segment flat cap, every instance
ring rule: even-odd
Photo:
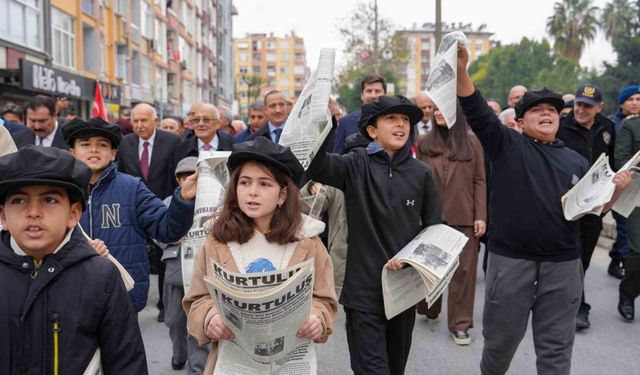
[[[564,106],[564,101],[561,95],[545,87],[539,90],[529,90],[524,95],[515,105],[516,116],[516,120],[522,118],[528,109],[540,103],[547,103],[552,105],[556,108],[557,112],[560,112]]]
[[[6,194],[17,187],[33,185],[45,185],[62,187],[67,190],[72,201],[81,201],[84,210],[90,180],[92,173],[89,167],[84,163],[76,159],[67,151],[52,147],[45,147],[29,145],[13,153],[0,157],[0,203],[4,203]]]
[[[299,187],[304,173],[304,169],[298,160],[288,147],[285,147],[275,143],[265,137],[257,137],[254,141],[239,143],[233,145],[233,150],[227,161],[227,165],[230,171],[232,171],[245,161],[253,160],[269,164],[281,171],[293,179],[297,186]]]
[[[110,124],[97,116],[86,121],[79,119],[75,119],[63,126],[62,130],[65,143],[73,148],[75,139],[84,136],[101,136],[110,140],[113,148],[117,148],[122,138],[122,135],[119,126]]]
[[[409,117],[411,128],[421,120],[424,114],[421,109],[404,96],[396,95],[398,96],[381,96],[375,101],[364,105],[361,110],[361,114],[358,123],[359,130],[368,140],[370,138],[366,130],[367,126],[373,123],[378,116],[395,113],[403,114]]]

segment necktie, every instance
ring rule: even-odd
[[[150,144],[149,142],[145,141],[143,144],[143,149],[140,160],[140,167],[144,180],[146,180],[148,176],[149,164],[149,152],[148,148]]]
[[[280,136],[282,132],[282,128],[277,128],[273,130],[273,132],[275,135],[275,143],[278,143],[280,138]]]
[[[204,151],[209,151],[213,148],[212,147],[210,144],[206,143],[202,145],[202,147]]]
[[[39,146],[43,146],[43,138],[39,137],[38,138],[38,144]]]

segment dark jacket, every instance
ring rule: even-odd
[[[53,374],[54,341],[53,324],[59,324],[58,343],[59,374],[83,374],[96,349],[100,347],[104,374],[144,374],[148,372],[142,339],[136,316],[128,301],[127,294],[120,275],[111,262],[97,255],[96,251],[87,243],[80,231],[75,229],[69,241],[56,253],[45,257],[35,277],[31,276],[35,269],[33,259],[28,256],[19,256],[10,247],[10,234],[3,230],[0,245],[0,279],[2,283],[0,290],[0,374]]]
[[[261,128],[257,131],[249,135],[245,138],[245,141],[251,141],[258,137],[265,137],[271,140],[270,129],[267,122],[262,128]]]
[[[178,164],[183,158],[190,156],[199,157],[198,142],[198,137],[192,136],[174,146],[174,147],[171,153],[169,168],[173,175]],[[233,138],[227,133],[217,130],[216,134],[218,138],[218,147],[216,151],[232,151],[234,142]],[[178,186],[175,179],[171,179],[171,186],[173,190]]]
[[[27,129],[27,127],[23,125],[7,121],[7,120],[2,119],[2,121],[0,121],[4,127],[8,130],[10,134],[14,134],[14,133]]]
[[[173,194],[174,186],[174,170],[170,171],[170,161],[172,150],[180,143],[180,139],[177,135],[157,129],[149,163],[148,178],[144,180],[140,167],[140,160],[138,151],[140,137],[134,133],[128,135],[123,138],[118,149],[118,171],[137,177],[141,178],[146,185],[158,198],[163,199]]]
[[[614,147],[616,135],[614,122],[599,114],[596,116],[594,124],[588,129],[578,124],[575,120],[573,110],[561,121],[556,137],[564,142],[565,146],[577,152],[585,158],[591,166],[604,152],[610,159],[610,165],[614,167]]]
[[[360,111],[354,111],[344,116],[339,120],[339,124],[337,129],[333,146],[333,153],[342,154],[344,150],[344,143],[346,138],[351,135],[359,132],[358,128],[357,123],[360,117]]]
[[[234,142],[237,143],[245,142],[250,135],[253,134],[250,129],[251,128],[248,128],[234,136]]]
[[[622,121],[622,126],[615,145],[615,156],[616,168],[619,168],[631,159],[640,149],[640,116],[629,116]],[[638,209],[637,207],[628,218],[629,244],[629,250],[636,252],[640,252],[640,217],[638,214]]]
[[[587,160],[566,146],[559,140],[546,144],[508,128],[503,125],[477,90],[470,97],[457,97],[470,126],[482,144],[487,156],[491,161],[492,168],[489,207],[490,216],[488,249],[497,254],[514,258],[522,258],[537,261],[565,261],[578,258],[580,249],[579,223],[565,220],[561,204],[561,198],[588,170]]]
[[[179,189],[174,192],[171,206],[167,206],[149,190],[139,178],[118,172],[112,163],[105,171],[103,175],[92,189],[88,199],[87,210],[82,214],[81,225],[91,238],[103,240],[111,253],[127,270],[135,282],[134,289],[129,292],[135,311],[139,313],[146,305],[149,287],[149,263],[147,253],[147,236],[162,242],[169,243],[178,241],[186,234],[193,222],[194,202],[181,199]]]
[[[616,133],[619,133],[622,125],[622,122],[626,116],[620,107],[618,110],[613,114],[607,117],[610,120],[615,124],[615,129]]]
[[[413,158],[408,143],[392,158],[376,144],[372,142],[365,148],[358,148],[345,155],[328,154],[326,150],[327,145],[332,142],[333,130],[306,171],[311,179],[343,190],[345,197],[347,220],[349,227],[347,261],[345,279],[340,301],[343,305],[356,310],[384,313],[381,280],[381,273],[384,265],[425,227],[441,222],[441,208],[431,170],[427,165]]]
[[[17,148],[20,149],[28,145],[35,145],[35,134],[31,131],[18,131],[12,135]],[[62,132],[62,126],[59,124],[54,137],[51,147],[55,147],[60,149],[67,150],[69,149],[69,146],[64,142],[64,138]]]

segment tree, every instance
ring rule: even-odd
[[[536,75],[532,87],[537,88],[546,86],[551,88],[555,91],[563,93],[574,93],[580,83],[580,78],[586,74],[579,64],[573,60],[568,59],[564,57],[559,57],[555,59],[552,67],[540,70]]]
[[[360,82],[365,75],[377,73],[383,76],[388,83],[397,84],[396,67],[406,62],[409,56],[406,40],[400,33],[396,33],[394,27],[389,19],[381,18],[378,13],[377,2],[373,1],[358,3],[352,11],[339,22],[338,29],[345,43],[344,53],[345,63],[338,76],[337,90],[340,96],[339,100],[349,111],[358,109],[362,104],[360,100]],[[384,50],[390,50],[393,57],[389,60],[384,60],[382,56]]]
[[[586,43],[594,39],[598,29],[598,18],[599,8],[592,5],[592,0],[563,0],[554,4],[554,14],[547,19],[547,31],[554,40],[554,50],[557,54],[578,62],[581,56]]]
[[[621,39],[625,39],[629,37],[631,32],[636,26],[638,22],[638,11],[630,4],[628,0],[614,0],[611,2],[606,4],[601,15],[600,24],[606,38],[614,43]]]
[[[632,2],[625,0],[613,0],[603,8],[601,19],[601,27],[606,37],[612,44],[617,56],[616,64],[604,63],[605,68],[601,75],[594,71],[590,75],[590,80],[600,85],[605,101],[605,113],[614,113],[618,107],[616,100],[620,89],[630,84],[637,84],[640,76],[640,0]]]

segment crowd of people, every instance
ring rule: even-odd
[[[393,271],[406,267],[392,258],[425,227],[442,222],[465,234],[468,239],[447,291],[447,325],[453,341],[460,346],[471,344],[480,243],[484,243],[485,296],[482,327],[484,344],[480,369],[481,374],[505,374],[531,319],[538,374],[569,374],[575,330],[590,328],[588,292],[582,283],[603,226],[603,216],[587,215],[575,221],[565,221],[560,200],[582,177],[603,152],[617,169],[640,149],[640,88],[636,84],[620,89],[617,112],[606,118],[600,87],[587,82],[565,96],[546,88],[532,91],[518,84],[510,90],[505,108],[494,98],[484,99],[469,77],[467,50],[458,46],[456,122],[452,125],[425,92],[410,100],[402,96],[388,96],[384,77],[367,75],[361,83],[362,109],[344,115],[335,98],[329,102],[334,125],[306,172],[288,147],[277,144],[293,105],[281,92],[271,91],[248,107],[247,126],[227,109],[208,103],[193,103],[185,117],[159,116],[154,106],[143,102],[121,112],[117,121],[61,115],[64,101],[38,94],[23,107],[6,104],[0,114],[0,278],[7,287],[0,291],[0,320],[4,334],[0,343],[0,373],[82,373],[97,355],[105,374],[148,373],[137,315],[147,304],[151,271],[158,274],[158,321],[167,324],[172,347],[171,367],[176,370],[186,366],[189,374],[213,373],[219,341],[234,339],[207,290],[203,277],[212,273],[210,258],[234,273],[277,271],[313,258],[314,267],[313,303],[308,321],[298,329],[298,336],[322,344],[331,336],[339,305],[344,309],[351,368],[355,374],[402,374],[405,370],[417,314],[435,320],[442,310],[441,298],[429,307],[424,301],[389,320],[385,317],[380,274],[384,266]],[[231,151],[227,164],[231,176],[224,200],[209,226],[206,244],[196,253],[190,289],[184,294],[179,244],[192,225],[198,177],[196,162],[204,152]],[[624,320],[634,321],[634,300],[640,293],[640,210],[626,218],[614,212],[617,234],[607,272],[620,280],[618,311]],[[324,222],[306,216],[301,198],[315,195],[324,192]],[[616,188],[605,214],[632,180],[632,172],[622,171],[612,179]],[[136,282],[129,292],[109,258],[114,257]]]

